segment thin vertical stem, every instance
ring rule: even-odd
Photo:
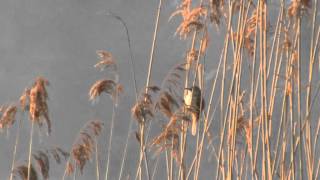
[[[95,156],[96,160],[95,158],[96,164],[96,179],[99,180],[100,180],[100,175],[99,166],[100,168],[99,163],[99,155],[98,146],[97,137],[95,137]]]
[[[145,89],[145,93],[148,94],[149,88],[148,88],[150,84],[151,74],[153,64],[154,56],[155,44],[156,46],[158,32],[158,28],[160,17],[162,4],[162,0],[159,0],[159,4],[158,5],[156,18],[154,31],[153,36],[152,44],[150,54],[149,64],[148,71],[147,79]],[[139,179],[141,180],[142,178],[142,170],[141,165],[144,157],[145,151],[145,140],[144,136],[145,126],[145,120],[140,126],[140,137],[141,135],[140,144],[140,155],[138,169]],[[147,171],[148,178],[150,179],[149,174]],[[148,172],[148,167],[147,170]]]
[[[30,134],[29,149],[28,164],[28,173],[27,180],[30,180],[31,164],[32,150],[33,140],[34,124],[35,123],[34,120],[32,120]]]
[[[160,16],[162,4],[162,0],[159,0],[158,8],[157,13],[155,25],[155,27],[154,31],[152,44],[151,49],[149,63],[147,79],[146,84],[146,93],[148,93],[148,87],[150,83],[152,67],[153,66],[154,54],[155,47],[157,39],[158,32],[158,28]]]
[[[22,119],[20,119],[19,122],[17,131],[16,136],[15,144],[14,147],[13,156],[11,169],[10,176],[9,180],[13,180],[13,169],[14,171],[16,157],[17,149],[19,142],[20,136],[20,132],[22,124]],[[22,113],[21,113],[22,115],[24,114]]]
[[[133,54],[131,46],[131,42],[128,28],[125,22],[121,17],[110,12],[109,12],[108,16],[109,15],[117,20],[119,20],[123,26],[124,26],[127,38],[128,45],[130,57],[130,62],[131,76],[132,78],[135,95],[135,100],[137,103],[138,99],[138,95],[137,88],[136,77],[134,69],[134,61]],[[128,132],[127,136],[124,150],[122,159],[121,164],[119,175],[119,180],[121,180],[124,166],[127,156],[127,152],[129,140],[131,134],[133,122],[134,121],[130,120],[129,125]]]
[[[105,176],[105,180],[108,180],[108,176],[109,170],[110,159],[112,144],[113,131],[114,127],[115,114],[115,110],[116,108],[115,104],[113,104],[112,115],[111,123],[110,128],[109,142],[108,145],[107,158],[106,171]]]

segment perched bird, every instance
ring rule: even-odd
[[[186,110],[191,113],[192,119],[192,135],[195,135],[196,133],[197,127],[197,123],[199,119],[201,111],[204,109],[204,100],[202,97],[200,88],[198,86],[194,86],[191,88],[186,88],[184,94],[184,102]]]

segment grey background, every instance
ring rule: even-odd
[[[118,178],[119,168],[130,119],[130,110],[134,102],[134,91],[130,71],[128,46],[124,29],[120,22],[105,15],[108,10],[122,17],[128,26],[132,43],[138,86],[139,90],[143,87],[146,79],[147,65],[151,44],[156,9],[158,1],[154,0],[2,0],[0,6],[0,104],[7,104],[18,100],[25,87],[29,86],[37,76],[43,76],[51,82],[48,91],[50,100],[49,105],[50,115],[53,125],[52,136],[46,137],[44,132],[37,130],[34,137],[35,149],[47,146],[58,146],[69,150],[81,127],[89,120],[100,118],[105,122],[104,134],[100,138],[101,146],[100,150],[103,155],[100,162],[102,162],[101,177],[104,178],[105,148],[110,124],[112,108],[112,100],[106,96],[101,97],[99,102],[93,105],[88,99],[88,92],[91,85],[97,80],[106,76],[92,66],[98,61],[95,52],[101,49],[111,52],[114,56],[119,66],[120,81],[124,86],[125,93],[121,97],[118,109],[117,109],[111,162],[110,177]],[[155,62],[152,74],[152,84],[159,84],[171,67],[184,59],[186,47],[191,43],[187,41],[180,41],[174,34],[179,17],[168,22],[169,15],[175,10],[178,0],[165,0],[160,20],[159,39],[155,56]],[[8,132],[3,132],[0,137],[0,179],[4,180],[9,176],[16,126]],[[208,69],[208,77],[214,72],[223,43],[222,39],[225,33],[225,27],[221,26],[219,31],[210,32],[210,50],[207,55]],[[30,124],[25,116],[18,115],[18,119],[23,119],[21,143],[18,148],[18,162],[24,162],[27,158],[27,150]],[[128,161],[123,177],[129,174],[134,175],[138,155],[137,151],[138,145],[133,135],[130,138]],[[89,180],[95,178],[94,160],[86,166],[84,173],[79,179]],[[51,167],[51,179],[60,179],[63,173],[63,165],[55,166]],[[203,170],[201,177],[212,177],[212,167]],[[155,122],[155,132],[160,128],[161,122]]]
[[[99,118],[105,121],[105,132],[109,133],[109,128],[111,117],[111,99],[105,96],[101,98],[98,104],[94,105],[88,101],[88,91],[92,83],[106,75],[94,69],[93,65],[98,61],[95,52],[101,49],[109,51],[113,54],[119,66],[120,76],[120,81],[124,86],[125,92],[122,96],[117,111],[111,163],[111,177],[118,177],[120,162],[130,119],[130,109],[134,101],[134,93],[129,66],[129,52],[124,29],[120,22],[106,16],[106,11],[111,11],[122,17],[127,24],[131,38],[139,90],[144,85],[146,78],[147,61],[149,57],[155,16],[158,1],[118,0],[5,0],[0,2],[0,101],[2,105],[17,101],[26,86],[30,86],[37,76],[43,76],[51,82],[48,89],[49,97],[49,108],[53,126],[52,137],[46,137],[44,132],[40,133],[37,127],[34,138],[35,149],[47,146],[56,145],[69,150],[81,127],[89,120]],[[185,50],[190,42],[181,43],[178,37],[173,36],[178,21],[168,22],[169,15],[174,11],[178,1],[174,1],[164,1],[163,12],[161,16],[159,36],[152,79],[152,84],[159,84],[164,77],[170,67],[183,59]],[[9,175],[16,128],[17,124],[8,132],[3,132],[0,137],[0,179],[5,179]],[[17,157],[18,161],[22,163],[27,159],[30,124],[25,116],[18,115],[18,119],[23,119],[23,129]],[[135,173],[138,145],[133,135],[130,139],[128,164],[124,173]],[[93,162],[87,165],[84,176],[78,179],[91,179],[95,173]],[[51,179],[60,178],[62,174],[63,164],[58,167],[51,167]],[[108,137],[104,133],[100,141],[105,146]],[[217,44],[216,52],[220,49],[221,44]],[[101,163],[104,163],[105,157],[101,157]],[[104,178],[104,167],[101,171]],[[100,150],[104,152],[105,147]]]

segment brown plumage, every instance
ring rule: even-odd
[[[184,97],[185,109],[189,112],[191,113],[192,121],[192,135],[195,135],[196,133],[197,127],[197,123],[199,119],[201,111],[204,109],[204,99],[202,98],[202,94],[200,89],[198,86],[194,86],[191,88],[186,88],[185,91]]]

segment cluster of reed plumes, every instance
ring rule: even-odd
[[[75,169],[75,164],[79,169],[82,174],[85,165],[91,158],[93,153],[94,153],[95,144],[97,144],[96,139],[100,134],[102,130],[103,123],[100,121],[89,121],[89,123],[80,131],[79,136],[78,136],[76,141],[72,147],[71,154],[71,158],[68,160],[65,173],[68,175],[73,174]]]
[[[24,112],[26,112],[30,115],[28,117],[31,123],[28,160],[17,164],[16,159],[16,155],[19,143],[20,143],[20,132],[22,123],[21,119],[18,125],[15,144],[14,146],[13,157],[10,175],[8,179],[36,180],[40,179],[49,179],[50,163],[52,160],[59,164],[66,160],[65,172],[64,176],[72,174],[78,168],[82,174],[84,166],[94,153],[93,150],[97,148],[97,138],[100,134],[102,130],[103,124],[102,122],[97,120],[89,121],[79,133],[77,139],[73,145],[70,154],[59,147],[49,148],[45,147],[34,152],[33,151],[33,140],[34,124],[37,124],[41,128],[44,122],[47,124],[47,134],[51,136],[51,121],[49,117],[49,110],[47,102],[48,100],[48,95],[46,87],[49,85],[49,81],[42,77],[38,77],[30,88],[25,89],[18,102],[11,103],[10,105],[3,105],[0,109],[1,116],[0,123],[0,130],[5,129],[8,131],[14,124],[17,118],[24,118]],[[99,90],[95,90],[95,97],[100,95],[102,91],[109,92],[108,87],[100,88]],[[116,86],[116,92],[121,91],[121,86]],[[17,112],[21,112],[21,117],[17,117]],[[92,93],[90,89],[90,94]]]
[[[74,178],[84,173],[85,165],[92,160],[95,154],[96,179],[124,179],[124,175],[129,179],[182,179],[319,179],[320,163],[319,143],[320,129],[319,99],[320,83],[320,62],[319,45],[320,31],[317,0],[268,1],[262,0],[255,1],[245,0],[226,1],[220,0],[182,0],[175,11],[171,14],[169,23],[175,20],[180,21],[175,32],[183,44],[188,44],[183,62],[178,62],[168,73],[160,85],[151,84],[154,55],[157,49],[157,37],[160,30],[159,21],[163,4],[162,0],[158,1],[153,38],[148,65],[148,72],[145,84],[138,94],[130,37],[126,24],[120,17],[111,13],[107,15],[121,22],[126,31],[130,55],[129,61],[135,93],[135,102],[131,107],[132,120],[128,120],[129,126],[121,160],[118,176],[110,173],[110,159],[114,157],[112,153],[116,115],[120,97],[123,92],[123,85],[119,83],[119,73],[116,61],[111,53],[103,50],[97,52],[99,62],[93,66],[103,72],[104,77],[94,83],[89,90],[89,100],[95,102],[104,94],[111,96],[112,112],[108,129],[107,154],[100,154],[99,148],[104,148],[97,140],[103,129],[103,122],[98,120],[90,121],[81,129],[68,154],[61,149],[49,150],[42,150],[32,153],[32,145],[33,123],[41,125],[45,122],[48,127],[48,135],[51,131],[51,122],[47,103],[48,97],[46,86],[50,84],[43,78],[37,78],[31,88],[27,88],[20,99],[20,105],[13,103],[0,108],[1,117],[0,122],[0,129],[9,129],[15,124],[17,111],[28,112],[32,124],[31,128],[28,164],[15,165],[14,155],[10,180],[15,176],[25,180],[49,179],[49,161],[52,156],[59,165],[61,156],[67,159],[63,179],[73,174]],[[127,162],[129,141],[134,133],[137,142],[138,154],[133,155],[137,160],[135,172],[124,172]],[[213,44],[222,44],[219,59],[211,57],[208,52],[214,51]],[[222,40],[211,35],[214,30],[221,34]],[[106,156],[105,166],[98,163],[101,156]],[[19,140],[19,128],[14,153],[15,154]],[[136,130],[132,131],[133,127],[132,122],[136,122]],[[213,78],[207,78],[205,74],[212,74]],[[102,167],[106,176],[101,176]],[[76,173],[77,168],[81,173]]]
[[[43,179],[49,179],[50,159],[53,159],[56,163],[60,164],[63,156],[64,160],[70,155],[59,147],[49,148],[44,148],[40,149],[33,153],[32,151],[33,143],[33,138],[34,124],[36,124],[41,128],[44,122],[45,122],[47,126],[47,134],[50,135],[51,131],[51,122],[49,118],[49,111],[47,103],[48,98],[48,94],[46,88],[49,83],[46,79],[42,77],[38,77],[30,88],[26,88],[20,98],[18,102],[14,102],[9,105],[1,106],[1,113],[0,128],[9,131],[15,123],[16,119],[20,118],[22,120],[19,121],[17,130],[13,153],[13,157],[11,166],[11,170],[9,178],[10,180],[19,178],[25,180],[38,180],[40,176]],[[18,146],[20,142],[20,133],[22,122],[23,117],[24,119],[24,112],[27,112],[29,115],[29,119],[31,123],[30,136],[29,149],[28,160],[22,163],[16,164],[16,155]],[[21,117],[17,115],[19,111],[21,113]],[[2,175],[3,179],[6,177]]]
[[[12,172],[14,178],[19,178],[25,180],[29,179],[32,180],[38,180],[40,176],[42,179],[46,180],[50,178],[49,173],[50,169],[50,165],[51,159],[55,161],[57,164],[61,164],[62,160],[66,160],[69,156],[69,153],[65,152],[65,151],[58,147],[57,147],[49,149],[39,150],[32,154],[33,159],[34,163],[30,165],[30,167],[26,164],[24,163],[20,164],[15,167],[14,168]]]
[[[177,16],[181,16],[181,22],[176,29],[176,33],[182,41],[189,41],[192,45],[186,50],[185,63],[179,65],[169,72],[160,87],[149,85],[153,61],[153,55],[156,48],[157,33],[162,30],[158,26],[159,15],[161,14],[162,1],[160,0],[157,16],[145,90],[132,109],[133,116],[139,124],[139,131],[135,133],[141,149],[136,178],[143,179],[153,179],[158,172],[158,157],[156,161],[148,158],[146,149],[155,149],[154,153],[161,156],[161,152],[165,152],[165,171],[168,179],[318,179],[320,170],[319,141],[319,114],[316,109],[319,108],[319,70],[316,66],[320,59],[318,42],[320,34],[317,1],[307,0],[303,1],[293,0],[289,3],[285,1],[273,2],[239,0],[235,1],[193,0],[182,0],[176,11],[171,14],[170,20],[174,20]],[[159,135],[145,143],[148,133],[144,127],[154,127],[153,120],[165,122]],[[206,56],[211,44],[223,43],[220,59],[212,59]],[[209,45],[210,32],[216,30],[225,34],[223,41],[211,38]],[[203,81],[208,71],[215,72],[212,82]],[[209,178],[200,173],[212,168],[216,169]],[[209,163],[202,156],[215,157]],[[207,68],[214,63],[216,70]]]

